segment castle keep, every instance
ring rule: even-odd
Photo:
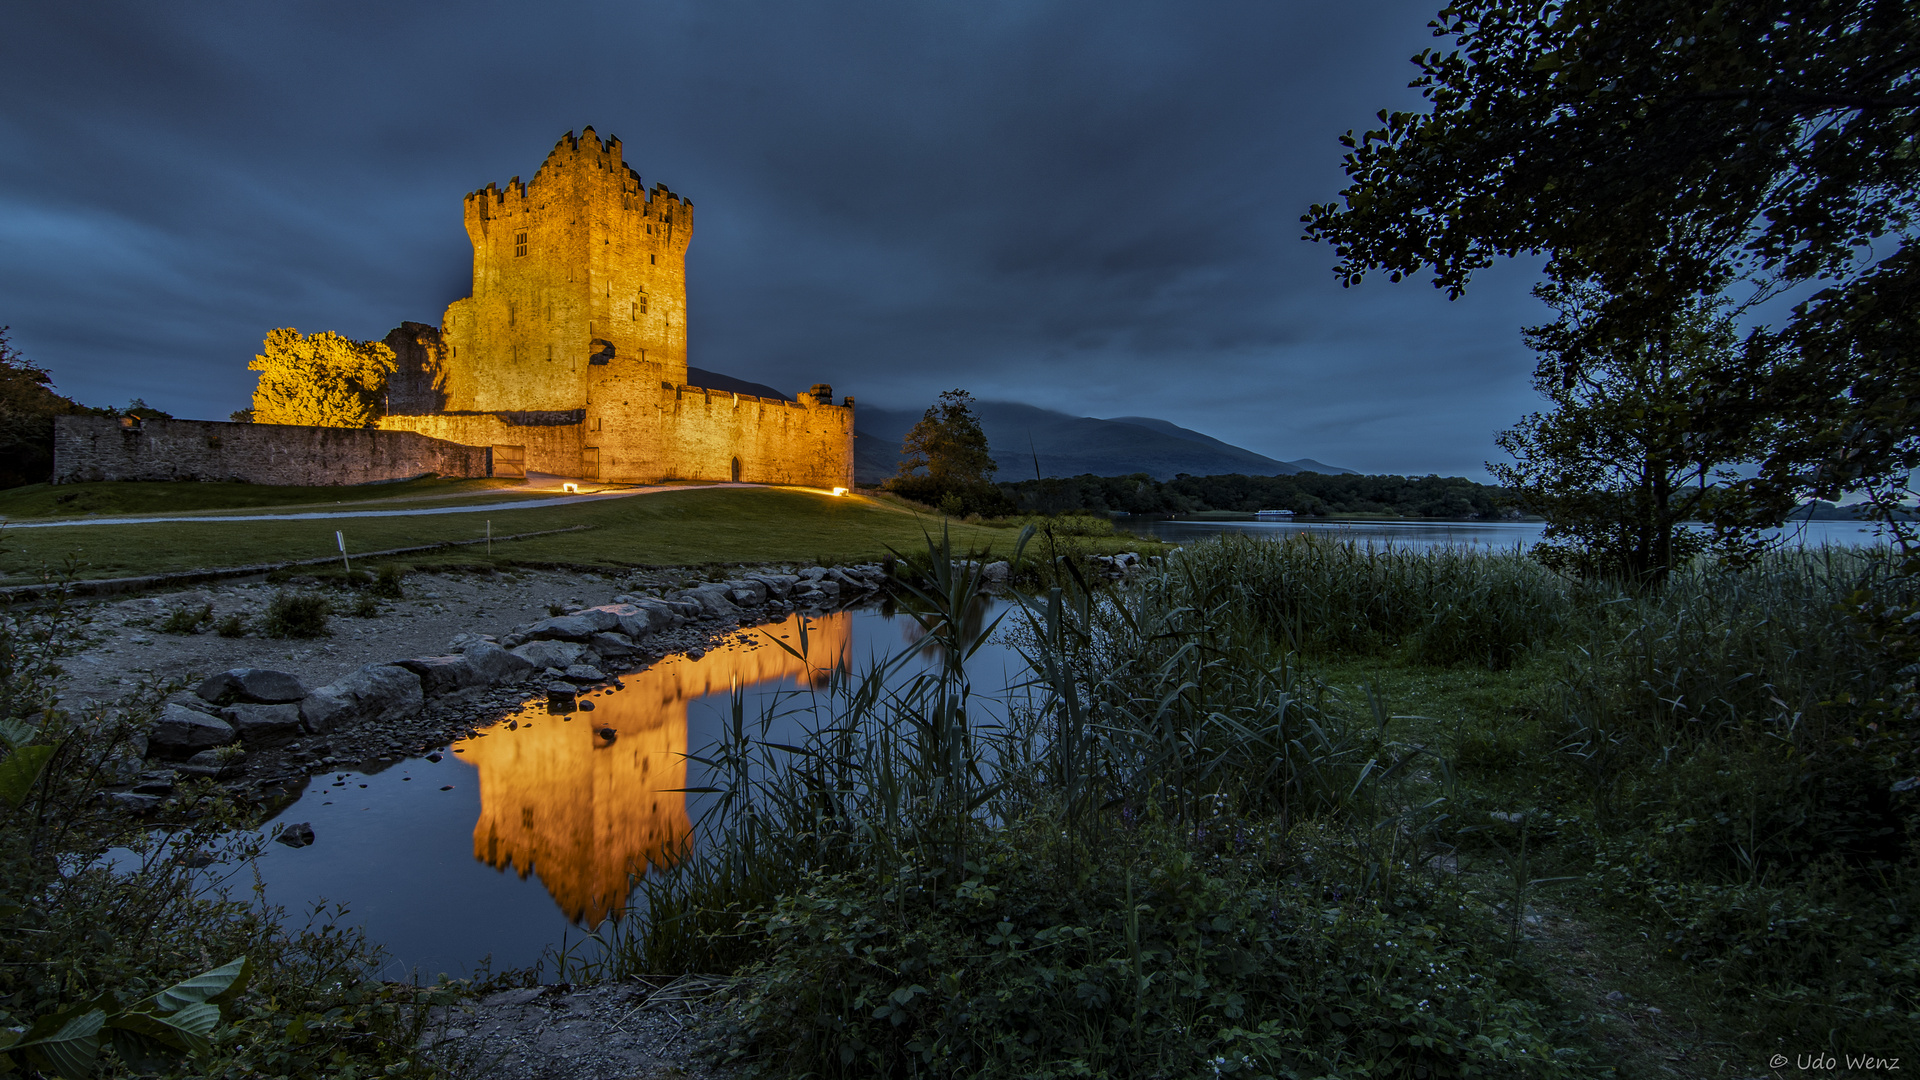
[[[693,203],[659,185],[649,190],[623,160],[620,140],[603,141],[589,128],[561,139],[529,183],[512,180],[465,196],[465,226],[473,248],[472,296],[449,305],[440,328],[409,322],[387,336],[399,366],[391,381],[384,427],[491,450],[494,476],[537,471],[604,481],[641,482],[677,479],[852,487],[853,399],[834,405],[830,386],[817,385],[791,402],[688,385],[685,255],[694,223]]]

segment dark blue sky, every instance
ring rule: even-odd
[[[1338,287],[1328,249],[1299,240],[1301,213],[1341,189],[1339,134],[1417,99],[1405,87],[1436,2],[868,2],[381,3],[40,3],[9,6],[0,49],[0,320],[65,393],[93,405],[141,398],[184,417],[220,419],[248,403],[251,355],[274,326],[378,338],[402,320],[437,322],[446,303],[466,294],[470,265],[460,197],[491,182],[531,176],[559,135],[589,125],[623,139],[629,164],[700,208],[688,265],[692,363],[794,391],[821,380],[871,403],[918,409],[949,387],[1086,415],[1158,415],[1277,458],[1315,458],[1364,471],[1482,475],[1494,432],[1536,406],[1518,328],[1544,317],[1527,293],[1533,267],[1499,266],[1454,303],[1423,282]]]

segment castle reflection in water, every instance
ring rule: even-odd
[[[821,685],[833,669],[846,663],[851,637],[851,615],[840,613],[806,619],[806,662],[765,639],[770,634],[799,649],[800,616],[751,631],[752,643],[721,646],[697,660],[678,655],[622,680],[623,688],[590,699],[595,708],[563,716],[549,714],[543,698],[456,745],[457,759],[477,768],[482,810],[473,830],[474,857],[497,869],[515,868],[522,879],[535,873],[567,917],[590,927],[623,910],[632,882],[650,867],[670,867],[685,853],[692,831],[685,800],[688,702],[703,696],[776,680]]]

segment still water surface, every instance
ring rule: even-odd
[[[1457,545],[1501,549],[1528,548],[1540,540],[1543,522],[1504,522],[1361,520],[1278,522],[1177,520],[1124,516],[1115,519],[1116,528],[1177,544],[1192,543],[1227,534],[1244,534],[1272,540],[1305,533],[1404,547],[1427,548]],[[1872,524],[1846,521],[1813,521],[1798,523],[1775,534],[1804,545],[1868,546],[1882,542]]]
[[[316,843],[297,850],[273,843],[258,863],[267,902],[284,906],[295,923],[318,901],[340,904],[393,956],[397,971],[467,975],[488,956],[496,968],[530,965],[565,936],[573,941],[627,904],[631,877],[672,865],[687,848],[708,797],[675,790],[707,784],[694,755],[719,738],[731,714],[733,689],[742,688],[748,718],[777,712],[767,739],[794,740],[820,688],[835,670],[863,672],[871,663],[914,648],[922,633],[912,618],[868,609],[807,618],[805,661],[771,642],[776,637],[799,649],[801,617],[747,631],[697,660],[674,656],[582,701],[594,707],[556,716],[541,698],[442,753],[440,762],[415,757],[376,771],[320,774],[275,821],[312,823]],[[974,685],[990,694],[1023,680],[1026,666],[1002,631],[968,663]],[[939,659],[918,650],[896,678],[906,679]]]

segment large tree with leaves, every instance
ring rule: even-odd
[[[1748,521],[1777,519],[1798,495],[1887,486],[1920,461],[1920,331],[1920,257],[1913,244],[1920,189],[1920,4],[1912,0],[1683,0],[1524,2],[1466,0],[1443,9],[1431,25],[1450,45],[1414,57],[1425,111],[1381,113],[1381,128],[1344,138],[1349,185],[1340,201],[1310,209],[1307,236],[1335,244],[1345,284],[1379,270],[1396,280],[1430,270],[1435,285],[1458,296],[1475,272],[1500,257],[1543,253],[1550,279],[1597,284],[1608,299],[1582,328],[1594,350],[1610,341],[1645,342],[1693,303],[1747,282],[1755,300],[1797,289],[1809,293],[1780,328],[1755,331],[1754,352],[1785,360],[1764,370],[1737,364],[1721,378],[1713,421],[1739,432],[1770,424],[1773,437],[1759,481],[1746,485]]]
[[[110,415],[109,411],[86,408],[55,392],[49,373],[10,346],[7,327],[0,326],[0,488],[49,481],[53,467],[53,438],[54,418],[63,415]]]
[[[952,514],[975,512],[997,512],[1007,509],[1007,499],[990,481],[997,467],[991,455],[987,438],[971,408],[974,399],[967,392],[957,389],[941,393],[939,403],[930,407],[904,438],[898,475],[887,483],[889,489]]]
[[[1702,437],[1713,398],[1710,387],[1735,350],[1735,330],[1722,305],[1704,301],[1690,306],[1679,323],[1638,341],[1612,341],[1595,348],[1583,331],[1607,298],[1591,286],[1540,286],[1535,293],[1562,313],[1557,322],[1527,330],[1524,337],[1539,355],[1534,385],[1553,407],[1527,416],[1497,439],[1515,462],[1489,464],[1490,472],[1529,510],[1546,518],[1544,541],[1532,553],[1548,565],[1583,576],[1611,578],[1634,587],[1660,587],[1672,570],[1706,547],[1706,537],[1685,524],[1706,510],[1751,446],[1739,440]]]
[[[395,366],[394,352],[384,343],[356,341],[327,331],[305,336],[290,327],[270,331],[249,369],[259,373],[251,414],[253,423],[348,427],[371,427],[384,415],[386,383]]]

